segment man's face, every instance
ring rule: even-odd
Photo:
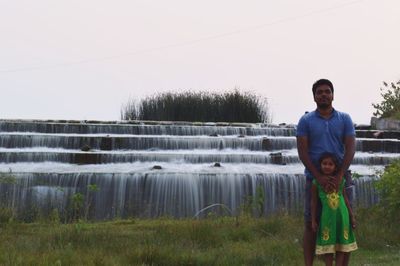
[[[330,87],[327,85],[322,85],[318,87],[317,88],[314,96],[314,100],[319,108],[326,108],[331,106],[333,99],[333,94]]]

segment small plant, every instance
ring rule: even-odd
[[[383,82],[384,88],[380,88],[383,99],[381,103],[373,104],[372,105],[376,110],[373,115],[380,118],[389,118],[400,119],[400,80],[396,83],[391,82],[390,84]]]
[[[8,223],[14,219],[14,213],[12,209],[8,207],[0,207],[0,224]]]
[[[17,181],[16,177],[9,173],[7,173],[1,172],[0,175],[0,184],[10,184],[12,185],[17,183]]]
[[[8,207],[6,203],[5,202],[4,206],[0,206],[0,223],[7,223],[15,219],[17,215],[15,209],[11,207]],[[12,187],[18,184],[17,179],[12,173],[11,168],[9,172],[0,172],[0,186],[11,187]],[[10,196],[12,189],[5,189],[5,191],[3,195],[2,194],[2,199],[9,202],[12,200],[12,197]]]
[[[85,220],[89,219],[88,218],[89,213],[90,209],[93,199],[94,195],[93,195],[94,193],[99,191],[101,189],[96,185],[98,184],[91,184],[87,186],[88,192],[88,196],[86,197],[85,208]]]
[[[264,215],[265,197],[264,189],[260,186],[257,186],[256,189],[255,195],[250,195],[245,198],[245,202],[241,205],[241,209],[244,214],[248,216],[251,216],[255,214],[256,216],[260,217]]]
[[[55,208],[54,210],[53,208],[49,215],[48,219],[51,224],[59,224],[61,220],[60,217],[58,209]]]
[[[257,186],[256,190],[255,201],[255,207],[259,216],[260,217],[264,215],[264,205],[265,195],[264,190],[261,186]]]
[[[351,176],[352,176],[353,179],[358,179],[362,177],[362,175],[356,172],[352,172]]]
[[[87,186],[87,190],[85,195],[80,192],[78,192],[74,193],[71,197],[69,208],[68,208],[70,213],[69,218],[70,216],[69,220],[75,221],[75,222],[80,220],[78,219],[83,219],[86,221],[88,220],[89,216],[90,209],[93,201],[94,193],[98,192],[101,189],[96,185],[98,184],[91,184]]]
[[[82,206],[83,208],[84,197],[82,193],[76,192],[78,193],[74,193],[71,198],[72,202],[72,210],[73,214],[72,219],[73,221],[77,221],[80,217]]]

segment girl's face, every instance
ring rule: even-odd
[[[326,158],[321,161],[321,170],[323,174],[327,175],[331,175],[335,172],[336,168],[336,166],[332,158]]]

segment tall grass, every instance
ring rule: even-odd
[[[39,222],[31,224],[10,222],[0,224],[0,265],[303,265],[303,260],[301,244],[303,221],[302,216],[292,216],[282,213],[264,218],[252,218],[246,215],[239,217],[239,223],[234,217],[216,217],[199,220],[195,219],[176,220],[165,218],[150,220],[133,219],[94,223],[79,222],[67,224]],[[360,249],[352,254],[351,265],[399,265],[400,261],[398,228],[382,228],[381,223],[383,217],[372,215],[368,210],[359,212],[358,223],[360,227],[355,231]],[[315,265],[323,265],[322,261],[317,261]]]
[[[121,120],[143,120],[166,121],[181,121],[204,122],[245,122],[249,123],[266,122],[270,122],[271,119],[268,107],[267,100],[248,92],[241,92],[237,89],[230,92],[221,93],[201,92],[192,92],[188,91],[182,92],[168,92],[149,96],[137,102],[131,99],[121,107]]]

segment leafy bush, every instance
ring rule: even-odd
[[[377,104],[372,104],[376,111],[372,115],[382,118],[391,118],[400,119],[400,80],[396,84],[392,82],[390,85],[383,81],[384,88],[381,88],[381,95],[383,98],[382,102]]]
[[[380,180],[376,184],[379,193],[380,199],[379,204],[386,217],[395,221],[399,221],[400,219],[400,166],[400,158],[391,163],[385,170],[381,176]]]
[[[236,89],[234,91],[221,94],[205,92],[192,92],[188,91],[178,93],[168,92],[146,97],[138,103],[133,100],[129,100],[126,105],[123,105],[121,109],[121,119],[126,120],[144,120],[167,121],[219,122],[246,122],[250,123],[265,122],[270,122],[270,118],[266,99],[261,99],[256,95],[249,93],[243,93]]]

